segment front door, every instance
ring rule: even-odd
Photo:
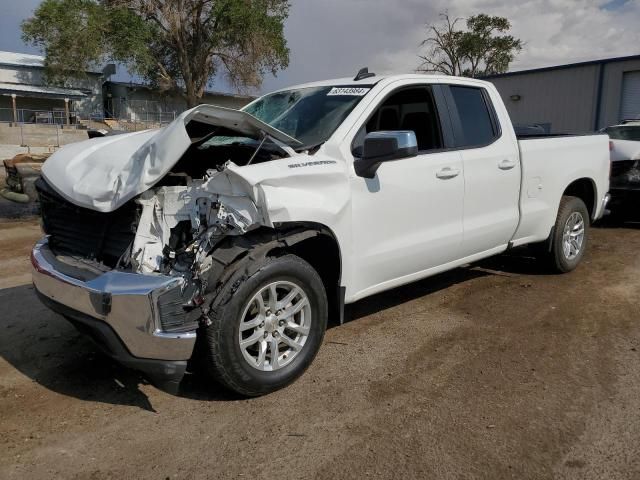
[[[460,153],[456,151],[445,151],[439,117],[431,87],[414,85],[393,91],[363,126],[354,143],[360,142],[369,131],[410,130],[415,132],[420,153],[415,157],[381,163],[373,180],[356,176],[352,178],[352,217],[353,239],[352,245],[355,269],[353,294],[359,298],[418,278],[429,270],[460,258],[460,248],[463,232],[464,169]]]

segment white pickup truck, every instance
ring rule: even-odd
[[[322,342],[328,319],[342,322],[344,305],[374,294],[532,242],[551,267],[563,273],[574,269],[586,252],[589,222],[602,216],[608,197],[610,163],[607,135],[517,138],[502,100],[492,84],[467,78],[415,75],[375,76],[362,70],[357,77],[306,84],[262,96],[240,111],[205,105],[189,110],[163,129],[93,139],[63,147],[46,161],[38,185],[45,236],[32,250],[33,282],[41,300],[96,340],[112,358],[143,371],[155,383],[174,391],[192,359],[225,386],[248,397],[267,393],[291,383],[310,365]]]

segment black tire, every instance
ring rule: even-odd
[[[548,257],[549,266],[555,271],[559,273],[565,273],[574,270],[578,265],[584,256],[588,243],[588,235],[590,223],[590,218],[588,210],[585,204],[580,198],[571,196],[563,196],[561,200],[553,233],[551,248]],[[582,218],[584,223],[584,235],[582,244],[577,255],[572,258],[568,258],[563,248],[563,242],[564,230],[567,222],[570,216],[575,213],[579,214]]]
[[[247,274],[247,268],[238,269],[223,285],[214,299],[209,313],[210,325],[202,328],[199,334],[203,335],[205,369],[215,380],[224,386],[244,396],[260,396],[287,386],[303,374],[315,357],[322,343],[327,323],[327,300],[324,286],[318,274],[306,261],[294,255],[285,255],[278,257],[268,257],[251,266],[252,274]],[[309,300],[311,319],[309,334],[303,347],[289,363],[279,369],[271,371],[262,371],[250,365],[243,355],[239,340],[241,317],[247,304],[262,288],[276,281],[290,282],[302,289]]]

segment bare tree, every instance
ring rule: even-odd
[[[440,15],[443,20],[441,24],[428,26],[429,36],[421,43],[421,47],[428,47],[427,53],[418,56],[422,61],[417,71],[441,73],[447,75],[457,75],[474,77],[506,72],[510,64],[521,49],[523,45],[522,41],[506,34],[512,28],[507,18],[480,14],[470,17],[466,21],[467,30],[459,30],[456,25],[464,19],[460,18],[451,19],[446,12]]]
[[[439,15],[443,20],[443,24],[437,26],[433,25],[427,26],[430,36],[421,42],[420,47],[428,47],[428,52],[424,55],[418,55],[422,62],[417,71],[441,73],[447,75],[461,75],[464,61],[463,53],[460,48],[462,31],[456,29],[456,25],[464,19],[456,18],[452,21],[447,12]]]

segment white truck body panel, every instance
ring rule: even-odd
[[[607,136],[561,137],[518,141],[498,92],[492,84],[477,80],[438,76],[404,75],[379,79],[323,145],[314,154],[290,152],[290,157],[242,167],[231,164],[222,172],[205,181],[199,195],[246,196],[257,206],[254,220],[269,228],[280,222],[311,222],[323,225],[335,235],[341,254],[341,285],[346,288],[345,303],[350,303],[372,294],[504,251],[510,246],[546,240],[550,234],[564,190],[575,180],[586,178],[594,183],[596,197],[592,218],[602,216],[602,200],[608,189],[608,140]],[[43,177],[64,197],[75,204],[103,212],[111,211],[150,188],[173,167],[191,143],[184,124],[196,114],[201,121],[209,112],[213,124],[231,127],[255,137],[264,132],[283,144],[294,145],[295,140],[261,122],[248,119],[247,114],[225,112],[218,107],[202,106],[185,113],[160,132],[149,131],[88,141],[62,148],[44,164]],[[351,145],[358,130],[386,96],[402,86],[444,84],[479,87],[488,91],[501,127],[501,136],[492,144],[475,148],[423,153],[418,156],[382,164],[373,180],[355,175]],[[347,80],[336,80],[309,85],[349,84]],[[246,121],[245,127],[237,127],[238,120]],[[442,171],[456,174],[443,178]]]
[[[460,150],[463,159],[465,188],[464,197],[464,237],[462,253],[464,257],[499,247],[506,247],[516,231],[520,215],[518,207],[522,169],[515,138],[511,130],[503,127],[501,136],[493,144],[482,147]],[[507,113],[498,107],[496,111],[501,125],[510,125]],[[493,105],[501,105],[497,91],[488,89]]]
[[[555,223],[558,205],[565,189],[576,179],[587,178],[593,181],[597,199],[591,219],[599,218],[603,213],[602,199],[609,189],[609,170],[608,137],[603,134],[578,137],[559,137],[518,140],[523,171],[522,188],[520,199],[521,221],[513,240],[514,246],[535,242],[547,237],[551,228]]]

